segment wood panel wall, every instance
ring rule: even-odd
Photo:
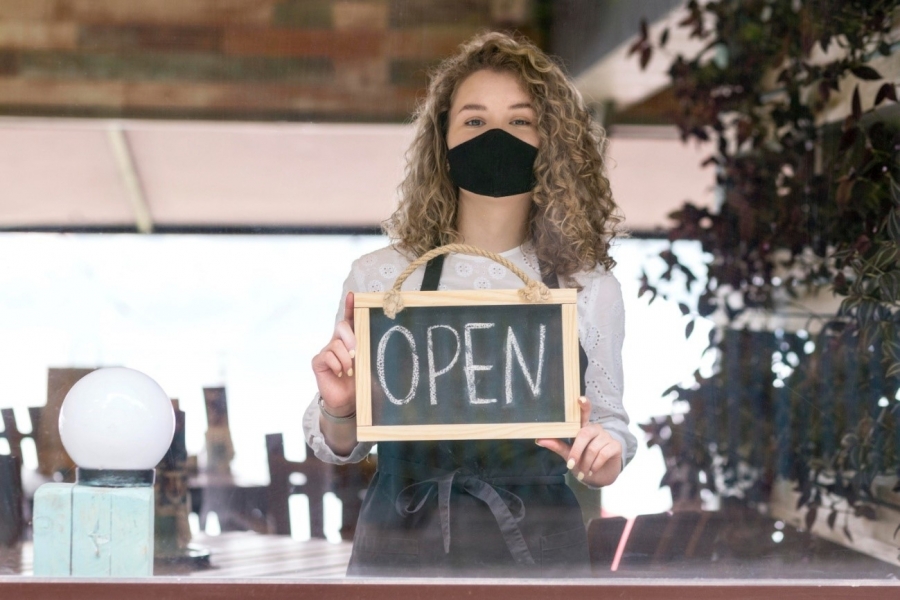
[[[34,115],[373,121],[406,120],[426,82],[426,71],[473,34],[486,29],[514,29],[542,43],[539,27],[541,0],[121,0],[0,0],[0,115]]]

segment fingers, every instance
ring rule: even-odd
[[[351,351],[353,356],[355,356],[356,340],[354,330],[354,297],[353,292],[348,292],[344,304],[344,318],[336,324],[332,339],[338,339],[342,340],[347,349]]]
[[[356,337],[353,329],[354,321],[354,297],[352,292],[349,292],[345,298],[344,309],[344,319],[338,322],[335,326],[332,341],[323,351],[330,350],[333,352],[341,364],[341,369],[334,374],[340,375],[343,371],[352,377],[353,372],[353,366],[352,362],[356,354]]]
[[[313,369],[317,372],[322,372],[325,370],[331,370],[335,376],[342,377],[345,372],[349,376],[353,376],[353,361],[350,352],[341,340],[334,340],[328,345],[313,359]]]
[[[591,464],[588,468],[588,472],[591,476],[596,473],[600,473],[603,467],[612,461],[618,460],[618,468],[616,474],[621,468],[621,455],[622,451],[619,443],[612,439],[608,439],[605,443],[599,443],[596,449],[596,456]],[[590,448],[593,443],[589,447],[589,451],[594,449]]]
[[[571,445],[558,439],[536,439],[536,444],[554,452],[566,460],[567,467],[575,476],[580,481],[594,485],[607,485],[615,481],[621,469],[622,446],[598,423],[589,423],[591,405],[586,397],[580,396],[579,403],[582,426]]]
[[[571,471],[578,481],[583,481],[592,485],[607,485],[615,481],[621,469],[621,462],[622,450],[620,443],[614,439],[598,424],[593,424],[581,430],[571,446],[559,439],[536,439],[537,444],[554,452],[567,461],[567,468]],[[576,454],[580,447],[580,454]]]
[[[352,360],[356,354],[356,338],[350,322],[345,320],[337,323],[334,331],[332,343],[328,345],[329,349],[336,341],[345,350],[349,359]],[[352,365],[345,365],[345,368],[352,368]]]
[[[567,457],[567,467],[574,472],[579,481],[583,479],[585,474],[590,470],[590,466],[593,461],[593,455],[587,460],[588,457],[586,453],[589,445],[593,442],[597,434],[596,430],[592,427],[583,427],[579,432],[573,442],[570,453]]]
[[[568,460],[571,448],[568,444],[559,439],[547,438],[535,440],[535,443],[540,446],[552,451],[557,454],[565,460]]]
[[[342,361],[338,354],[346,354],[332,351],[328,351],[325,356],[325,360],[332,372],[339,377],[342,377],[345,371],[349,376],[349,371],[352,367],[352,364],[348,356],[345,355]]]
[[[622,468],[621,458],[622,454],[621,444],[613,438],[598,425],[593,425],[590,429],[599,428],[601,432],[590,439],[580,456],[575,460],[575,464],[572,470],[579,482],[583,480],[594,485],[607,485],[615,481]]]
[[[590,439],[585,433],[585,427],[588,423],[591,407],[590,403],[584,395],[578,398],[579,403],[582,428],[576,437],[573,445],[569,445],[561,440],[549,438],[535,440],[536,444],[554,452],[567,461],[567,468],[572,469],[577,465],[580,456]],[[576,445],[578,446],[576,454]]]
[[[352,332],[354,324],[354,293],[349,291],[345,299],[344,308],[344,321],[348,321]]]
[[[582,462],[581,458],[586,448],[596,434],[588,428],[591,408],[590,403],[584,395],[578,398],[579,403],[581,420],[581,428],[576,436],[571,447],[570,453],[564,457],[567,461],[567,467],[571,470]],[[576,471],[576,477],[580,473],[584,472],[588,469],[580,469]],[[579,476],[579,480],[583,478]]]
[[[622,448],[620,442],[616,441],[600,424],[590,424],[581,429],[573,442],[567,465],[579,481],[588,478],[593,484],[604,485],[614,481],[621,469]],[[610,461],[620,464],[618,468],[606,467]],[[596,476],[602,472],[602,481],[598,480]]]
[[[355,397],[354,362],[356,346],[356,338],[353,330],[354,302],[353,294],[349,292],[344,302],[344,319],[337,323],[331,341],[312,359],[312,366],[320,395],[329,413],[335,416],[347,415],[353,412],[355,405]]]
[[[352,375],[352,362],[346,349],[340,340],[335,340],[313,358],[312,365],[318,390],[329,413],[335,416],[340,416],[352,413],[355,405],[355,379]]]

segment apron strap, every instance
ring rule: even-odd
[[[433,493],[437,490],[439,513],[445,553],[450,553],[450,505],[451,489],[455,486],[486,504],[496,521],[509,551],[517,564],[535,565],[535,562],[518,524],[525,517],[525,506],[521,498],[510,491],[495,487],[489,483],[461,469],[456,470],[424,481],[413,483],[402,490],[395,501],[395,507],[400,516],[407,517],[421,510]]]
[[[539,265],[540,275],[544,284],[551,289],[559,289],[559,283],[557,274],[555,271],[549,270],[549,274],[545,277],[543,274],[545,270],[545,263],[544,263],[538,259]]]
[[[442,271],[443,264],[446,254],[440,254],[429,261],[426,265],[425,271],[422,284],[420,288],[421,291],[437,291]]]

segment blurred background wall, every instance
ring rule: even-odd
[[[521,0],[470,0],[450,2],[435,0],[156,0],[148,2],[113,0],[6,0],[0,3],[0,109],[4,114],[225,119],[264,119],[401,122],[407,119],[425,83],[425,70],[476,32],[488,28],[515,29],[545,46],[550,3]]]
[[[704,148],[683,147],[665,114],[674,107],[665,87],[664,60],[641,74],[626,50],[645,17],[663,24],[679,1],[604,2],[528,0],[216,0],[132,2],[124,0],[0,0],[0,179],[7,183],[0,197],[0,230],[291,232],[308,231],[374,232],[393,207],[411,133],[408,123],[427,82],[427,70],[477,32],[495,29],[524,35],[558,58],[570,71],[595,114],[609,129],[611,140],[609,173],[631,231],[650,234],[664,226],[667,212],[687,197],[701,204],[712,202],[712,174],[693,168],[706,157]],[[672,50],[691,40],[672,39]],[[651,170],[643,159],[656,156]]]

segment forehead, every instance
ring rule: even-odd
[[[458,86],[451,99],[451,110],[458,109],[465,104],[474,103],[483,105],[502,104],[512,104],[531,101],[531,96],[525,89],[516,75],[508,72],[500,72],[489,70],[480,70],[466,77]]]

